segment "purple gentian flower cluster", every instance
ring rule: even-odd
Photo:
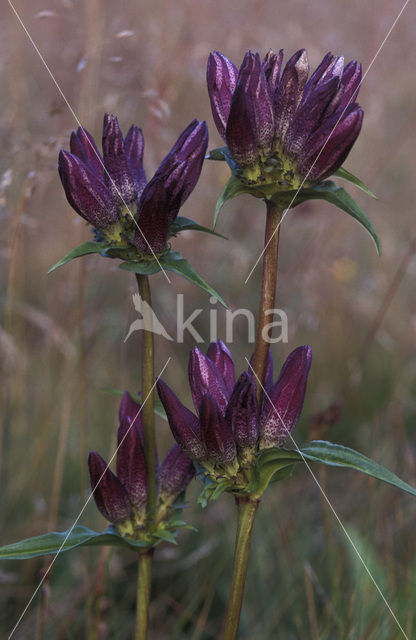
[[[194,188],[199,178],[208,142],[207,123],[195,120],[185,129],[159,167],[151,180],[147,182],[142,162],[143,158],[144,142],[142,130],[133,124],[124,138],[116,116],[106,114],[104,118],[102,143],[103,153],[102,157],[91,135],[83,127],[72,133],[70,141],[71,152],[61,151],[59,155],[59,173],[69,204],[98,231],[98,238],[120,245],[130,244],[143,254],[157,254],[166,250],[170,227],[178,214],[179,210]]]
[[[126,391],[123,397],[119,411],[120,424],[117,439],[118,447],[116,463],[116,475],[112,472],[99,454],[93,451],[89,455],[88,464],[93,495],[98,509],[106,519],[114,524],[122,535],[138,539],[146,531],[147,471],[143,445],[143,428],[140,407]],[[166,519],[174,502],[185,489],[195,474],[193,463],[176,443],[169,451],[158,469],[157,479],[158,489],[158,502],[154,519],[156,523]]]
[[[189,364],[189,378],[192,396],[197,416],[185,407],[165,382],[158,380],[158,393],[165,409],[172,432],[180,447],[193,459],[204,466],[209,475],[215,479],[226,477],[236,479],[261,449],[281,446],[293,430],[298,420],[303,404],[311,361],[311,349],[307,346],[298,347],[286,359],[277,382],[273,383],[273,363],[270,354],[268,363],[263,404],[260,411],[257,403],[256,380],[250,369],[242,373],[236,382],[234,363],[230,352],[222,342],[218,341],[210,345],[206,355],[196,348],[191,352]]]
[[[270,51],[262,62],[258,53],[248,51],[239,70],[225,55],[215,52],[209,56],[207,71],[207,83],[214,121],[245,181],[252,184],[275,183],[279,189],[297,189],[305,179],[306,184],[320,182],[335,172],[345,160],[360,131],[364,113],[355,101],[361,81],[361,66],[353,60],[344,67],[344,59],[328,53],[308,80],[309,67],[306,49],[295,52],[282,70],[283,50],[276,54]]]

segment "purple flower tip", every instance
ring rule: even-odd
[[[175,444],[169,451],[163,461],[158,473],[159,487],[159,494],[165,499],[175,500],[186,488],[195,475],[195,469],[192,460],[184,452],[178,444]]]

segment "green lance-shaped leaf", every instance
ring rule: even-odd
[[[178,216],[173,223],[170,228],[170,236],[175,236],[184,231],[193,230],[202,232],[207,233],[213,235],[222,239],[227,239],[225,236],[214,231],[214,230],[204,226],[189,218]]]
[[[57,262],[54,266],[49,269],[48,273],[52,272],[56,269],[66,264],[72,260],[76,258],[91,254],[98,253],[100,254],[109,247],[104,243],[98,243],[93,241],[89,241],[83,243],[69,252],[67,255]]]
[[[213,224],[214,230],[217,223],[219,214],[222,208],[227,201],[243,193],[248,193],[253,194],[253,189],[244,184],[241,180],[236,177],[233,174],[229,179],[218,199],[216,203]]]
[[[206,283],[192,267],[187,260],[183,258],[179,252],[170,251],[170,252],[162,256],[160,260],[162,266],[166,269],[178,274],[198,286],[211,295],[218,299],[218,300],[223,306],[227,308],[226,304],[221,297],[210,285]]]
[[[366,186],[364,182],[350,172],[345,169],[346,168],[341,167],[334,173],[334,177],[339,177],[348,181],[352,183],[362,190],[368,195],[375,199],[378,197]]]
[[[332,181],[328,180],[319,184],[310,186],[303,188],[298,192],[295,191],[279,192],[272,196],[272,200],[277,202],[282,207],[295,207],[306,201],[315,199],[324,200],[334,205],[347,213],[361,224],[371,236],[376,246],[379,256],[381,253],[381,246],[373,224],[365,213],[348,192],[344,189]]]
[[[271,448],[261,451],[258,456],[252,480],[246,492],[260,497],[268,485],[274,478],[275,474],[281,474],[278,479],[283,479],[289,475],[293,466],[296,462],[318,462],[326,465],[356,470],[383,481],[397,488],[416,496],[416,489],[402,480],[391,471],[360,453],[348,447],[323,441],[313,441],[298,450],[289,450],[282,448]],[[282,472],[287,468],[287,473]]]
[[[52,532],[13,543],[0,547],[0,560],[11,559],[9,560],[21,559],[25,559],[64,552],[78,547],[89,546],[115,546],[134,549],[146,547],[149,543],[134,541],[129,541],[118,534],[114,528],[110,527],[102,532],[95,532],[81,525],[77,525],[73,529],[62,532]]]

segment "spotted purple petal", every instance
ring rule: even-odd
[[[276,54],[271,50],[267,53],[264,59],[262,64],[265,75],[268,85],[271,97],[273,96],[276,89],[280,80],[281,70],[283,59],[284,53],[282,49]]]
[[[184,452],[178,444],[175,444],[168,452],[160,467],[158,472],[159,488],[159,493],[163,498],[168,496],[172,499],[175,499],[185,490],[189,483],[195,475],[195,468],[192,461]]]
[[[125,489],[132,505],[140,512],[145,507],[147,499],[147,468],[142,444],[138,429],[129,417],[125,417],[122,421],[118,430],[117,439],[118,448],[116,468],[117,472],[117,476]]]
[[[104,162],[106,170],[104,178],[109,189],[112,193],[115,199],[121,204],[125,203],[128,204],[135,200],[137,196],[137,186],[130,169],[125,150],[123,136],[119,126],[117,117],[107,114],[104,119],[103,135],[102,142]]]
[[[233,358],[230,352],[222,340],[218,340],[218,341],[211,343],[207,351],[207,356],[215,365],[220,375],[230,396],[235,384],[235,370]]]
[[[117,213],[116,204],[112,196],[104,183],[91,168],[76,156],[65,151],[61,151],[59,155],[59,161],[58,166],[60,178],[65,191],[66,196],[69,203],[85,220],[98,229],[104,229],[117,221]]]
[[[79,127],[76,132],[72,132],[70,139],[70,151],[85,163],[102,179],[104,175],[104,163],[101,155],[92,136],[86,129]]]
[[[225,464],[231,463],[235,460],[237,453],[232,430],[230,426],[225,419],[213,396],[207,394],[203,396],[200,405],[200,413],[201,435],[202,441],[205,446],[208,457],[216,463]]]
[[[131,514],[131,506],[126,492],[119,479],[113,474],[99,454],[92,451],[89,455],[88,462],[91,485],[94,499],[99,510],[104,517],[109,521],[115,524],[125,521]]]
[[[209,55],[207,70],[207,83],[213,118],[218,131],[222,138],[225,139],[225,133],[231,105],[232,96],[236,85],[238,74],[237,67],[224,55],[216,51]]]
[[[283,141],[289,126],[291,125],[293,118],[301,100],[303,91],[306,83],[309,71],[309,67],[306,50],[302,49],[295,53],[289,60],[286,65],[277,89],[275,93],[275,118],[276,130],[275,134],[277,140]]]
[[[308,139],[308,143],[304,153],[300,156],[298,165],[301,172],[311,180],[321,181],[333,174],[344,162],[360,132],[363,118],[363,111],[356,103],[348,106],[343,115],[338,111],[319,129]]]
[[[135,422],[136,426],[140,425],[142,421],[142,417],[140,409],[140,405],[133,399],[128,391],[125,391],[123,395],[120,403],[119,412],[119,422],[121,423],[124,418],[128,417]]]
[[[153,177],[152,180],[146,185],[140,199],[136,216],[137,224],[134,239],[134,243],[142,253],[150,254],[162,252],[166,246],[171,220],[169,214],[169,208],[168,195],[162,180]]]
[[[240,376],[236,384],[227,407],[226,416],[226,420],[230,424],[234,437],[235,442],[239,451],[250,449],[257,443],[259,433],[258,426],[258,409],[256,387],[256,383],[254,377],[245,371]]]
[[[124,141],[125,154],[130,168],[130,171],[136,183],[137,189],[139,194],[142,192],[146,184],[146,177],[143,165],[144,139],[142,130],[139,127],[132,125],[127,134]]]
[[[294,350],[287,358],[282,368],[279,378],[268,395],[268,401],[264,402],[260,426],[261,443],[265,447],[280,446],[295,427],[301,412],[306,391],[307,380],[311,364],[311,347],[303,346]]]
[[[158,379],[157,386],[158,394],[166,412],[170,428],[175,439],[181,447],[192,459],[199,460],[206,457],[206,450],[202,443],[200,431],[199,422],[195,415],[183,405],[167,384]]]
[[[215,400],[222,412],[225,413],[227,403],[230,395],[224,383],[222,375],[210,358],[205,355],[196,347],[191,352],[189,362],[189,378],[192,396],[196,411],[199,413],[201,400],[208,392]]]

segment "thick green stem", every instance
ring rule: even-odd
[[[263,270],[261,296],[259,306],[259,310],[253,364],[253,368],[255,375],[258,379],[257,390],[258,401],[260,410],[262,403],[263,393],[262,386],[264,386],[270,342],[270,329],[267,327],[274,321],[270,311],[275,308],[276,283],[277,277],[279,235],[281,216],[281,211],[276,205],[266,200],[267,212],[263,261]]]
[[[136,606],[136,617],[135,640],[147,640],[149,621],[149,608],[151,589],[152,566],[153,554],[154,549],[150,549],[145,552],[139,554],[139,559]]]
[[[142,418],[144,429],[144,450],[147,469],[147,484],[148,488],[147,509],[149,524],[154,517],[155,506],[156,502],[156,452],[154,406],[154,382],[155,378],[154,367],[154,344],[152,328],[151,303],[151,297],[148,277],[140,274],[136,274],[140,297],[143,301],[142,312],[144,327],[142,334],[141,373],[142,413]]]
[[[255,515],[259,504],[259,500],[244,496],[236,498],[238,510],[238,521],[234,557],[233,574],[223,636],[223,640],[234,640],[237,636],[243,599],[248,562],[251,538]]]

